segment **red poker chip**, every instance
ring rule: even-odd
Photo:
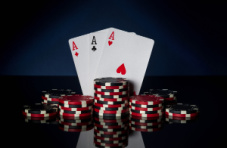
[[[155,111],[160,110],[164,107],[160,107],[148,108],[142,108],[129,105],[129,109],[130,108],[134,110],[145,111]]]
[[[92,108],[92,106],[80,108],[73,108],[60,106],[58,107],[62,110],[73,111],[80,111],[91,110]]]
[[[96,88],[105,89],[121,89],[128,88],[128,85],[116,86],[105,86],[94,84],[95,89]]]
[[[100,107],[106,107],[111,108],[124,107],[128,106],[128,103],[124,104],[118,104],[114,105],[104,104],[95,103],[94,105]]]
[[[164,102],[160,99],[163,97],[159,97],[152,95],[134,95],[136,96],[131,96],[130,98],[130,102],[135,104],[150,105],[154,105],[163,103]]]
[[[59,115],[60,119],[74,120],[88,119],[91,119],[92,121],[92,114],[89,116],[82,116],[78,117],[72,116],[67,116]]]
[[[88,113],[78,114],[74,114],[64,113],[60,113],[61,116],[74,117],[80,117],[91,116],[92,114],[93,113]]]
[[[173,113],[165,112],[165,115],[169,116],[178,117],[186,118],[187,116],[187,118],[194,117],[198,116],[198,113],[184,114],[179,114]]]
[[[93,93],[103,95],[125,95],[129,93],[127,91],[119,92],[104,92],[96,91]]]
[[[148,114],[142,114],[138,113],[130,112],[132,116],[146,117],[158,117],[164,115],[162,113]]]
[[[59,113],[57,112],[50,113],[42,114],[37,114],[27,113],[23,111],[22,110],[22,114],[27,117],[48,117],[55,116]]]
[[[110,111],[104,110],[100,110],[96,108],[94,108],[94,111],[98,113],[109,114],[115,114],[124,113],[129,111],[129,109],[122,110],[116,111]]]
[[[78,105],[89,104],[93,103],[93,97],[89,96],[78,95],[78,94],[76,95],[72,95],[64,96],[60,97],[59,102],[59,103],[73,105]]]
[[[130,120],[134,119],[143,120],[160,120],[161,118],[161,116],[153,117],[144,117],[138,116],[130,115]]]

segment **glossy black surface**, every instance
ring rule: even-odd
[[[226,146],[225,137],[226,131],[227,133],[225,122],[227,97],[226,96],[226,87],[227,77],[188,77],[145,77],[141,90],[141,92],[147,91],[152,88],[166,88],[178,91],[177,96],[178,102],[193,104],[199,105],[200,113],[199,119],[195,122],[187,124],[165,124],[163,129],[160,131],[149,133],[142,133],[143,139],[146,147],[172,147],[176,148],[189,147],[206,147],[210,146],[217,147]],[[75,148],[78,140],[79,133],[64,132],[58,129],[58,124],[26,124],[21,112],[22,105],[41,101],[41,91],[56,88],[70,88],[74,90],[79,94],[81,91],[77,77],[18,77],[2,76],[0,78],[2,87],[1,92],[2,118],[1,116],[3,139],[3,144],[7,143],[7,147],[17,146],[20,147],[36,147]]]

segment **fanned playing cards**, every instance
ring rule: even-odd
[[[139,94],[140,90],[146,70],[149,60],[154,44],[154,40],[138,35],[135,33],[129,32],[114,28],[107,28],[99,31],[77,37],[69,39],[69,44],[76,70],[79,80],[83,95],[87,95],[94,96],[94,86],[93,82],[95,78],[110,77],[119,77],[126,78],[130,82],[132,86],[132,90],[133,94]]]

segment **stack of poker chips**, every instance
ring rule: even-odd
[[[26,119],[27,117],[28,119],[29,120],[33,120],[31,119],[38,120],[43,120],[47,119],[54,118],[58,115],[58,108],[57,108],[53,106],[48,105],[40,103],[36,103],[33,105],[24,105],[23,108],[22,113]]]
[[[166,107],[165,112],[166,117],[165,120],[170,123],[187,123],[195,120],[198,116],[199,112],[199,108],[195,105],[179,103],[176,103],[178,104],[168,106]]]
[[[162,126],[162,122],[161,121],[163,113],[162,108],[163,110],[163,98],[152,95],[137,95],[135,96],[131,96],[130,99],[129,107],[130,109],[130,121],[129,128],[134,131],[152,132],[155,131],[160,130]]]
[[[121,117],[117,117],[114,119],[103,119],[102,115],[98,117],[94,117],[94,145],[97,147],[126,147],[128,144],[128,126],[129,118],[127,117],[123,119]]]
[[[144,92],[145,95],[154,95],[164,98],[164,105],[170,105],[175,104],[177,100],[176,97],[177,91],[170,90],[166,89],[151,89],[147,92]]]
[[[68,118],[60,118],[59,121],[59,129],[66,132],[79,132],[91,130],[94,126],[93,123],[93,119],[89,116],[84,116],[86,117],[82,117]]]
[[[64,96],[60,97],[59,102],[59,115],[63,118],[81,118],[89,116],[91,117],[92,115],[92,111],[93,101],[94,101],[93,97],[89,96],[79,95],[67,95],[69,96]]]
[[[75,92],[70,89],[53,89],[46,91],[42,91],[42,99],[44,104],[47,104],[59,106],[59,99],[61,96],[72,95],[77,93]]]
[[[129,111],[128,106],[128,82],[126,79],[122,78],[98,78],[94,80],[94,115],[101,116],[103,116],[105,118],[111,118],[122,117],[126,115],[128,115]]]

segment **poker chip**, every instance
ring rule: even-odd
[[[96,115],[104,117],[106,116],[106,117],[110,116],[108,117],[116,117],[129,115],[127,114],[130,112],[126,111],[128,112],[118,113],[112,113],[114,114],[108,113],[98,112],[94,111],[93,113]]]
[[[55,107],[49,105],[45,105],[41,103],[36,103],[33,105],[24,105],[23,107],[23,111],[28,114],[30,113],[33,114],[43,114],[54,113],[58,111],[59,110]]]
[[[104,89],[98,88],[94,88],[94,91],[101,92],[127,92],[128,90],[128,88],[118,89]]]
[[[43,103],[46,104],[54,104],[58,105],[60,103],[57,101],[53,101],[43,100]]]
[[[42,114],[37,114],[27,113],[23,111],[22,110],[22,114],[25,116],[30,117],[44,117],[57,116],[58,113],[57,112]]]
[[[59,124],[73,126],[80,126],[93,124],[93,122],[91,121],[87,122],[83,122],[77,123],[78,122],[73,123],[69,122],[66,122],[59,120]]]
[[[145,123],[132,121],[130,119],[129,124],[133,125],[146,126],[153,126],[161,124],[161,122],[151,122]]]
[[[60,106],[59,107],[60,110],[75,111],[82,111],[91,110],[92,108],[92,106],[85,107],[81,108],[73,108]]]
[[[166,99],[167,98],[174,98],[177,93],[177,91],[174,91],[166,89],[150,89],[149,92],[150,94],[162,97]]]
[[[78,119],[83,120],[88,119],[92,119],[92,114],[89,116],[78,116],[80,117],[76,116],[77,117],[73,116],[64,116],[59,114],[60,119],[63,120],[80,120]]]
[[[134,104],[149,105],[153,105],[160,104],[164,103],[159,99],[161,98],[156,96],[152,95],[154,96],[150,95],[152,96],[148,95],[150,96],[142,95],[137,95],[135,96],[131,96],[130,98],[130,102]]]
[[[143,111],[130,109],[130,112],[138,113],[143,114],[157,114],[158,112],[158,114],[162,113],[162,110],[150,111]]]
[[[80,108],[89,107],[93,106],[93,102],[91,103],[80,105],[75,105],[65,104],[59,103],[59,106],[70,108]]]
[[[128,126],[123,124],[121,125],[102,125],[95,123],[94,122],[95,127],[103,128],[110,129],[117,129],[126,127]]]
[[[94,94],[95,97],[104,98],[112,98],[116,99],[119,98],[123,98],[128,97],[128,94],[122,95],[106,95]]]
[[[144,129],[132,127],[130,125],[129,129],[133,131],[137,131],[146,132],[152,132],[159,131],[162,129],[160,128],[150,128]]]
[[[94,126],[94,129],[97,130],[106,132],[110,132],[123,131],[128,129],[128,127],[118,128],[113,129],[105,128],[98,127]]]
[[[128,89],[128,85],[118,86],[106,86],[98,85],[94,84],[94,88],[97,89],[95,88],[102,89]]]
[[[123,134],[128,134],[128,130],[116,131],[110,131],[112,132],[99,130],[95,128],[94,129],[94,133],[97,134],[110,135],[114,136],[115,135],[119,135],[119,136]]]
[[[86,129],[91,127],[95,127],[94,126],[93,124],[85,125],[79,125],[81,126],[77,125],[75,126],[67,125],[59,124],[59,127],[61,127],[65,129]]]
[[[128,97],[122,98],[104,98],[94,97],[95,100],[104,101],[115,101],[113,102],[118,101],[126,101],[127,100],[128,102]]]
[[[81,114],[88,113],[92,113],[92,112],[91,108],[90,110],[76,111],[74,111],[62,110],[61,108],[60,113],[76,114]]]
[[[50,116],[52,117],[25,117],[25,121],[26,123],[39,124],[57,124],[58,122],[56,117]]]
[[[116,92],[104,92],[96,91],[93,93],[100,95],[105,95],[109,96],[116,95],[124,95],[128,94],[128,91]]]
[[[136,103],[129,102],[129,105],[132,106],[142,108],[149,108],[162,107],[163,105],[162,104],[150,105],[134,104]]]
[[[70,95],[66,96],[62,96],[60,100],[59,99],[59,103],[63,104],[66,105],[64,104],[73,105],[82,105],[82,107],[87,107],[89,103],[90,104],[93,103],[93,97],[89,96],[79,95]]]
[[[128,104],[128,100],[122,101],[112,101],[114,102],[110,101],[103,101],[95,100],[94,103],[102,104],[111,105],[124,104]]]
[[[102,115],[101,115],[93,113],[93,116],[96,117],[101,118],[107,120],[112,120],[122,118],[120,119],[128,118],[129,114],[123,114],[120,116],[116,116],[112,115],[114,116],[110,116],[106,115],[108,116]],[[109,113],[109,115],[110,115],[110,114]]]
[[[151,118],[144,117],[132,116],[134,117],[130,117],[130,122],[146,123],[160,123],[162,121],[162,117],[161,116],[157,118],[158,117],[153,118],[155,117]]]
[[[59,126],[58,128],[63,131],[68,132],[78,132],[87,131],[93,129],[93,125],[88,125],[90,126],[83,126],[80,128],[67,128],[67,125],[66,127],[62,126]]]
[[[94,106],[102,107],[107,108],[115,108],[122,107],[126,107],[129,105],[127,104],[116,104],[114,105],[106,104],[94,103]]]
[[[86,113],[80,114],[76,114],[62,113],[60,112],[59,114],[62,116],[74,117],[78,117],[91,116],[93,114],[91,113]]]
[[[112,111],[100,110],[95,108],[94,111],[95,112],[101,114],[120,114],[124,113],[129,112],[129,109],[121,110],[116,111]]]
[[[93,119],[91,118],[86,118],[82,119],[80,118],[68,119],[60,118],[59,123],[60,121],[63,125],[63,123],[69,124],[78,123],[88,123],[93,121]]]
[[[127,85],[128,83],[126,79],[124,78],[117,78],[107,77],[105,78],[97,78],[94,80],[94,84],[102,86],[118,86]]]
[[[109,111],[118,111],[128,109],[128,107],[124,107],[112,108],[108,108],[96,106],[94,106],[94,109],[102,110]]]
[[[129,123],[129,127],[132,127],[142,129],[156,128],[160,128],[163,126],[161,124],[153,125],[148,125],[150,126],[146,125],[145,126],[141,125],[137,125]]]
[[[199,108],[195,105],[186,104],[180,103],[175,104],[177,105],[173,105],[167,108],[166,107],[166,112],[170,113],[181,114],[186,114],[197,113],[199,112]]]
[[[165,112],[165,115],[169,116],[182,117],[189,117],[187,118],[191,117],[195,117],[199,114],[198,113],[184,114],[177,114],[173,113]]]
[[[182,120],[175,119],[165,118],[166,119],[164,120],[170,124],[174,123],[181,124],[185,124],[193,122],[197,121],[195,119],[197,118],[192,119],[188,120],[190,119],[180,119]]]
[[[109,122],[105,123],[107,122],[101,122],[94,120],[94,124],[97,124],[107,126],[113,126],[122,125],[126,125],[128,121],[126,123],[124,122],[111,122],[113,123]]]
[[[110,141],[123,140],[127,139],[129,137],[125,136],[113,137],[104,137],[95,135],[94,138],[97,139],[103,140],[106,141]]]
[[[161,107],[147,108],[142,108],[129,105],[129,109],[130,108],[133,110],[146,111],[154,111],[160,110],[164,109]]]
[[[103,119],[102,116],[97,116],[99,117],[94,117],[94,121],[102,122],[109,123],[117,123],[115,122],[119,123],[117,122],[123,123],[121,122],[126,122],[130,119],[128,117],[124,117],[123,119],[120,117],[116,117],[116,119]]]
[[[50,89],[52,90],[42,91],[42,96],[46,98],[47,98],[48,101],[48,98],[58,98],[62,96],[71,95],[76,94],[76,92],[70,89]]]
[[[131,112],[132,117],[133,116],[146,117],[158,117],[164,115],[162,113],[150,114],[143,114]]]

